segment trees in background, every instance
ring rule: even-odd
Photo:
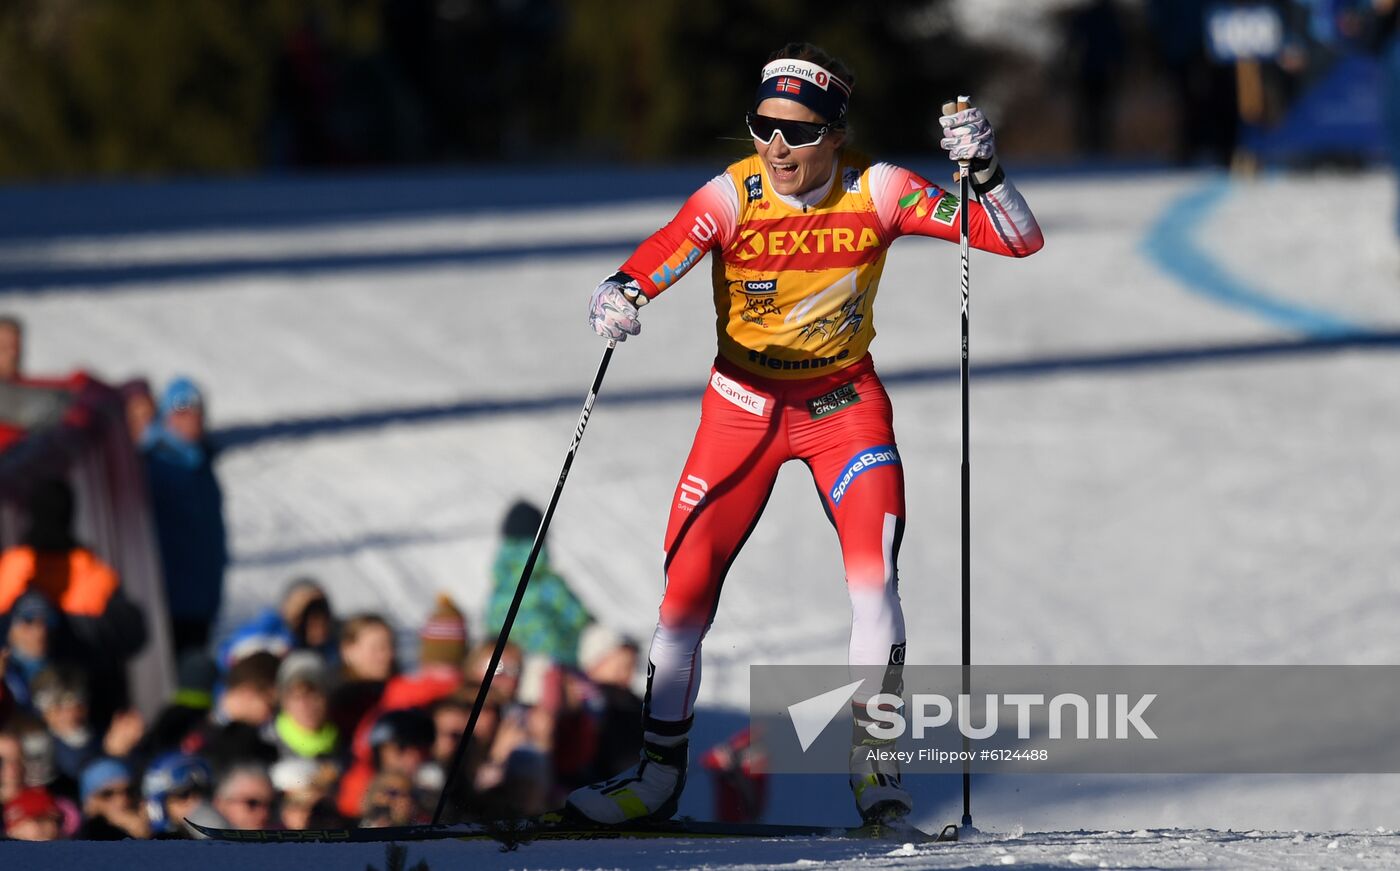
[[[758,68],[772,49],[796,38],[816,42],[849,62],[859,76],[851,120],[859,144],[872,149],[907,153],[929,143],[938,101],[928,98],[976,85],[984,57],[956,37],[946,0],[896,0],[879,3],[777,0],[275,0],[12,0],[0,5],[0,179],[255,171],[261,169],[587,158],[657,160],[726,156],[747,147],[742,118],[755,86]]]

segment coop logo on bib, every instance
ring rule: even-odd
[[[849,462],[838,477],[835,485],[829,494],[833,506],[838,506],[855,479],[870,469],[885,465],[900,464],[900,459],[895,445],[884,445],[870,448],[860,453]]]

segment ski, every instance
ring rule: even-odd
[[[186,821],[195,831],[212,840],[230,842],[313,842],[358,843],[401,842],[434,840],[495,841],[510,845],[540,840],[689,839],[697,838],[730,839],[835,838],[909,841],[923,843],[957,840],[957,826],[948,825],[936,835],[907,825],[874,824],[854,827],[732,823],[679,820],[641,822],[609,826],[569,820],[556,813],[530,819],[471,824],[445,825],[428,824],[392,827],[295,830],[270,830],[217,828]]]

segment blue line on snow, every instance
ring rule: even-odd
[[[1142,250],[1156,266],[1179,281],[1189,290],[1221,304],[1253,313],[1269,321],[1312,337],[1334,337],[1367,332],[1367,328],[1325,311],[1277,299],[1236,276],[1215,261],[1197,241],[1194,234],[1206,216],[1225,199],[1231,188],[1228,180],[1216,178],[1174,201],[1157,219],[1142,242]]]
[[[1009,380],[1077,373],[1108,372],[1203,364],[1220,360],[1243,360],[1310,355],[1348,350],[1400,349],[1400,331],[1356,333],[1335,336],[1209,346],[1191,346],[1132,351],[1058,356],[996,362],[972,366],[975,379]],[[270,440],[335,435],[364,431],[389,425],[428,423],[496,415],[575,410],[582,400],[573,392],[512,399],[466,400],[443,404],[383,409],[226,427],[213,432],[213,441],[223,450],[242,448]],[[700,396],[704,385],[692,384],[608,391],[598,397],[601,404],[640,405],[694,400]],[[880,377],[888,385],[954,382],[960,378],[960,368],[953,366],[888,370]]]

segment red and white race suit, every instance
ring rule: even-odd
[[[700,425],[674,495],[665,543],[665,592],[651,649],[647,706],[650,728],[680,727],[691,716],[700,677],[700,644],[714,616],[726,572],[758,520],[782,464],[795,458],[808,464],[840,543],[854,618],[849,648],[850,664],[881,666],[902,663],[905,629],[898,593],[897,561],[905,514],[902,468],[893,429],[890,403],[867,351],[874,335],[873,305],[888,246],[903,234],[958,240],[959,209],[969,207],[970,241],[978,249],[1015,257],[1029,256],[1044,245],[1041,231],[1023,198],[1008,179],[968,203],[910,171],[847,152],[839,157],[827,185],[796,200],[774,193],[757,154],[736,162],[690,197],[675,218],[643,242],[620,269],[654,299],[711,252],[719,351],[702,404]]]

